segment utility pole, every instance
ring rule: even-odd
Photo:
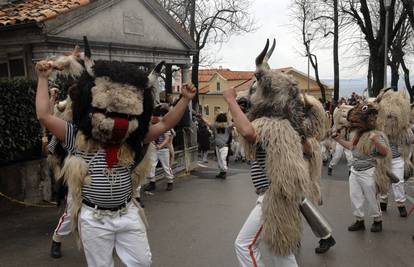
[[[190,36],[191,36],[194,41],[195,39],[195,31],[196,27],[195,22],[196,0],[190,0]],[[199,95],[199,93],[198,84],[195,84],[196,88],[196,94],[192,101],[192,105],[195,110],[198,111]],[[195,56],[199,57],[199,51],[196,51],[197,55]],[[194,72],[194,67],[193,65],[192,71]],[[195,74],[198,75],[198,73]]]

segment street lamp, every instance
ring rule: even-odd
[[[307,42],[306,40],[307,45],[307,49],[308,65],[307,82],[307,93],[309,96],[310,92],[310,49],[311,33],[307,33]]]
[[[384,0],[384,4],[386,12],[385,21],[385,26],[384,45],[384,81],[383,86],[384,88],[387,87],[387,69],[388,51],[388,34],[389,16],[389,10],[391,6],[391,0]]]

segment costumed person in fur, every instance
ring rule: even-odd
[[[178,123],[195,93],[194,87],[187,85],[183,86],[183,96],[178,104],[157,124],[149,125],[153,106],[152,87],[146,74],[138,70],[135,65],[121,62],[93,61],[87,41],[85,37],[85,54],[64,56],[53,60],[37,62],[36,66],[38,81],[36,100],[36,110],[38,119],[61,143],[70,155],[66,158],[62,171],[72,197],[72,232],[80,236],[80,240],[84,250],[88,266],[114,266],[113,256],[114,248],[122,262],[127,266],[151,266],[151,255],[142,210],[133,197],[141,179],[145,177],[150,165],[148,156],[154,147],[150,143]],[[78,77],[72,100],[73,122],[69,123],[53,115],[49,109],[47,87],[49,75],[55,70]]]
[[[371,232],[382,232],[382,214],[379,205],[379,194],[383,194],[388,192],[391,161],[391,153],[387,136],[382,132],[377,130],[377,125],[378,105],[373,101],[365,101],[359,103],[353,108],[348,111],[347,118],[350,129],[353,133],[352,141],[345,141],[338,133],[333,133],[333,138],[344,147],[352,151],[353,159],[349,181],[350,189],[350,196],[353,212],[356,220],[352,225],[348,227],[348,231],[358,231],[365,230],[364,218],[365,214],[364,210],[365,202],[367,203],[368,211],[367,215],[373,219],[373,223],[371,228]]]
[[[228,157],[230,146],[232,139],[232,127],[230,124],[226,113],[220,113],[216,116],[214,124],[210,124],[201,117],[206,125],[210,128],[213,133],[214,140],[215,146],[215,151],[217,158],[218,166],[219,170],[219,174],[216,175],[216,178],[226,179],[228,167]]]
[[[294,254],[300,244],[301,232],[301,222],[300,211],[305,215],[314,226],[323,221],[311,202],[320,202],[320,196],[319,183],[322,163],[319,144],[319,140],[325,135],[326,127],[324,111],[319,101],[303,96],[294,80],[289,76],[283,73],[272,72],[267,62],[272,53],[275,46],[275,41],[270,51],[268,39],[265,48],[256,60],[256,82],[250,91],[250,99],[251,105],[246,117],[236,101],[236,93],[234,88],[225,91],[223,95],[229,107],[235,126],[242,137],[246,150],[246,155],[251,161],[251,176],[258,198],[255,206],[246,220],[235,241],[235,249],[240,266],[264,266],[259,248],[259,242],[263,239],[270,250],[274,266],[298,266]],[[331,236],[329,226],[319,224],[321,230],[319,233],[331,241],[328,248],[335,243]]]
[[[345,140],[349,140],[350,136],[348,135],[350,134],[347,127],[344,127],[347,125],[346,116],[349,110],[353,108],[353,106],[347,105],[344,103],[340,103],[339,107],[336,107],[333,113],[334,123],[332,129],[332,131],[337,133],[341,138]],[[332,158],[328,166],[328,175],[331,176],[334,166],[336,166],[342,157],[344,153],[347,161],[348,170],[349,172],[352,165],[353,158],[352,157],[352,152],[348,149],[344,148],[339,142],[335,142],[334,151]]]
[[[394,196],[394,200],[399,211],[400,217],[407,217],[407,213],[405,205],[406,199],[404,185],[404,170],[407,174],[412,172],[412,164],[410,160],[410,154],[413,141],[413,134],[411,130],[410,117],[410,113],[411,109],[408,95],[402,91],[397,92],[390,88],[383,89],[377,97],[376,101],[379,107],[377,121],[377,128],[381,131],[385,133],[389,141],[392,155],[391,171],[400,181],[391,185]],[[384,194],[380,196],[380,207],[383,212],[387,211],[388,194]]]

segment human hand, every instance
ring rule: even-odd
[[[228,103],[234,100],[235,101],[237,97],[237,94],[234,88],[235,87],[233,87],[229,89],[224,91],[223,94],[223,96],[226,102]]]
[[[196,92],[196,88],[193,84],[189,83],[191,84],[184,84],[182,88],[182,94],[183,98],[190,100],[195,96]]]
[[[55,66],[53,61],[49,61],[44,60],[37,62],[35,67],[37,74],[38,77],[41,78],[47,79],[53,70],[54,70]]]

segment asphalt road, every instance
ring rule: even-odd
[[[237,234],[253,206],[256,198],[250,179],[247,164],[232,164],[227,180],[215,179],[214,162],[207,166],[201,167],[190,176],[177,179],[174,190],[170,192],[164,191],[164,184],[159,185],[154,195],[144,195],[145,208],[150,225],[148,232],[153,258],[153,267],[187,267],[238,266],[233,249],[233,243]],[[401,267],[414,266],[414,242],[411,237],[414,232],[413,218],[400,218],[394,204],[390,203],[389,211],[384,214],[383,233],[361,232],[353,233],[347,232],[347,226],[353,222],[348,192],[347,173],[345,165],[342,161],[330,177],[326,176],[326,169],[323,170],[323,190],[324,204],[320,209],[332,224],[337,245],[324,255],[315,255],[314,249],[318,241],[305,223],[302,244],[297,256],[299,266],[314,267],[328,266],[343,267]],[[65,239],[62,247],[63,259],[53,259],[49,257],[51,235],[58,218],[57,211],[53,208],[25,208],[17,205],[12,212],[0,213],[0,266],[77,266],[86,266],[84,256],[77,250],[75,242],[72,236]],[[262,246],[266,265],[271,267],[266,249]],[[371,222],[367,221],[366,225],[369,230]],[[123,266],[117,259],[116,266]],[[407,200],[407,206],[412,204]]]

